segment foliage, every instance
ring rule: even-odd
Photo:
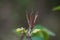
[[[60,5],[55,7],[51,10],[56,11],[60,11]]]
[[[37,25],[32,29],[31,34],[32,40],[48,40],[49,36],[49,35],[54,36],[55,36],[55,34],[42,26],[43,25]],[[20,36],[23,32],[23,30],[25,34],[26,32],[25,36],[27,34],[28,30],[23,28],[17,28],[16,31],[17,35],[19,33]]]
[[[45,26],[40,25],[36,25],[34,26],[35,23],[38,16],[37,12],[38,14],[38,11],[36,11],[36,13],[33,17],[33,13],[34,13],[32,8],[32,12],[29,12],[32,14],[26,14],[26,16],[29,27],[26,29],[22,27],[23,28],[17,28],[15,32],[20,36],[20,40],[48,40],[49,36],[50,35],[55,36],[55,34],[47,29],[45,28],[43,27]],[[27,13],[27,12],[26,11],[26,13]]]

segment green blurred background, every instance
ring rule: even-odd
[[[44,26],[50,30],[56,33],[56,36],[54,37],[50,37],[49,40],[60,40],[60,10],[55,11],[51,10],[55,7],[60,5],[60,0],[0,0],[0,40],[19,40],[19,36],[18,38],[12,31],[14,28],[19,27],[23,27],[21,26],[25,27],[29,27],[28,26],[26,18],[26,11],[30,11],[32,7],[33,8],[34,8],[35,11],[37,9],[39,12],[39,14],[36,24],[40,24]],[[58,9],[59,9],[59,8],[58,7]]]

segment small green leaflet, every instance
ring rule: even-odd
[[[35,25],[33,29],[43,29],[43,26],[41,25]]]

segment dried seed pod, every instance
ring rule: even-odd
[[[32,13],[31,11],[29,15],[27,11],[26,14],[27,12],[26,17],[28,22],[29,28],[31,28],[32,29],[35,23],[38,16],[38,11],[36,11],[35,15],[33,15],[34,11],[32,9]]]

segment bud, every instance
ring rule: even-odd
[[[21,32],[21,28],[17,28],[16,31],[17,32]]]
[[[21,28],[17,28],[16,31],[17,32],[25,32],[26,34],[27,30],[26,30],[22,27]]]

